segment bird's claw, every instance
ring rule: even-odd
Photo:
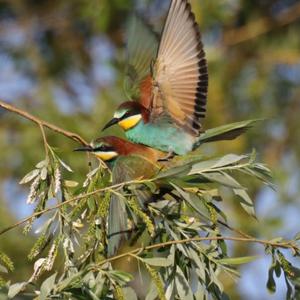
[[[160,162],[163,162],[168,161],[173,158],[174,158],[175,154],[173,151],[171,151],[166,155],[167,156],[157,160]]]

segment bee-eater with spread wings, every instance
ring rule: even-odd
[[[118,123],[125,131],[126,137],[133,142],[146,145],[167,152],[181,155],[197,148],[201,143],[216,140],[233,139],[250,127],[251,121],[242,122],[220,127],[215,130],[209,130],[203,133],[201,121],[205,116],[208,85],[208,70],[199,29],[190,5],[187,0],[172,0],[160,39],[159,46],[155,34],[137,18],[133,18],[128,30],[127,57],[128,62],[126,87],[127,93],[131,100],[121,104],[116,111],[112,120],[107,123],[104,129]]]
[[[152,178],[160,169],[156,162],[166,154],[162,152],[142,145],[132,143],[117,137],[111,136],[107,136],[96,139],[92,142],[90,146],[76,149],[76,151],[86,151],[91,153],[106,163],[112,172],[112,184],[116,184],[141,178],[145,179]],[[128,229],[127,218],[127,211],[124,201],[113,194],[110,203],[108,223],[108,234],[109,238],[108,247],[108,255],[112,255],[116,252],[120,245],[121,241],[126,239],[126,230]],[[143,205],[143,202],[147,202],[152,195],[147,191],[136,189],[134,192],[139,202]]]

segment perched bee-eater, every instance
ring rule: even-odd
[[[220,127],[218,131],[209,132],[209,140],[202,133],[201,119],[205,117],[208,85],[208,70],[199,29],[190,5],[187,0],[172,0],[158,46],[155,34],[137,18],[133,19],[128,29],[127,58],[128,64],[125,85],[127,93],[131,100],[121,104],[116,111],[112,120],[106,124],[105,129],[117,123],[125,130],[126,137],[133,142],[146,145],[167,152],[181,155],[197,148],[202,142],[235,138],[249,127],[249,123],[239,123],[231,130],[227,127]]]
[[[90,152],[98,158],[105,162],[112,171],[112,184],[116,184],[137,179],[146,179],[151,178],[162,168],[155,163],[166,154],[162,152],[142,145],[132,143],[117,137],[111,136],[107,136],[96,139],[92,142],[90,146],[76,149],[76,151],[85,151]],[[108,236],[110,236],[108,244],[108,255],[113,255],[118,248],[121,242],[126,237],[126,233],[122,233],[128,229],[127,218],[127,214],[125,202],[114,194],[113,193],[110,203],[108,226]],[[136,189],[134,192],[138,200],[141,204],[147,201],[151,195],[148,191]]]

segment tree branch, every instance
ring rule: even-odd
[[[27,112],[9,104],[8,103],[1,100],[0,101],[0,107],[1,107],[6,110],[17,114],[35,123],[41,127],[39,128],[45,127],[64,136],[77,142],[85,146],[88,146],[89,144],[88,142],[84,140],[81,136],[77,134],[63,129],[46,121],[40,119],[34,116]]]
[[[111,257],[100,262],[95,266],[92,267],[92,269],[97,269],[95,268],[100,267],[104,264],[123,258],[128,256],[135,255],[141,253],[145,251],[156,249],[178,244],[184,244],[192,242],[209,241],[217,241],[221,240],[241,242],[252,243],[260,244],[264,246],[268,246],[286,249],[290,249],[296,253],[300,251],[300,248],[291,241],[278,242],[274,242],[267,240],[263,240],[250,237],[246,238],[247,237],[241,237],[219,236],[214,237],[197,237],[180,240],[174,240],[161,243],[155,244],[145,247],[140,247],[130,251]]]

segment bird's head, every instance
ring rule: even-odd
[[[133,101],[129,101],[121,104],[117,109],[114,114],[113,118],[106,124],[102,130],[104,130],[114,125],[115,124],[117,124],[125,131],[130,129],[134,127],[142,120],[143,116],[143,114],[146,109],[138,103]]]
[[[91,142],[90,146],[83,147],[75,149],[75,151],[81,151],[90,152],[98,158],[106,162],[110,162],[117,158],[119,156],[119,152],[116,146],[111,139],[113,137],[100,137],[102,138],[98,138]]]

